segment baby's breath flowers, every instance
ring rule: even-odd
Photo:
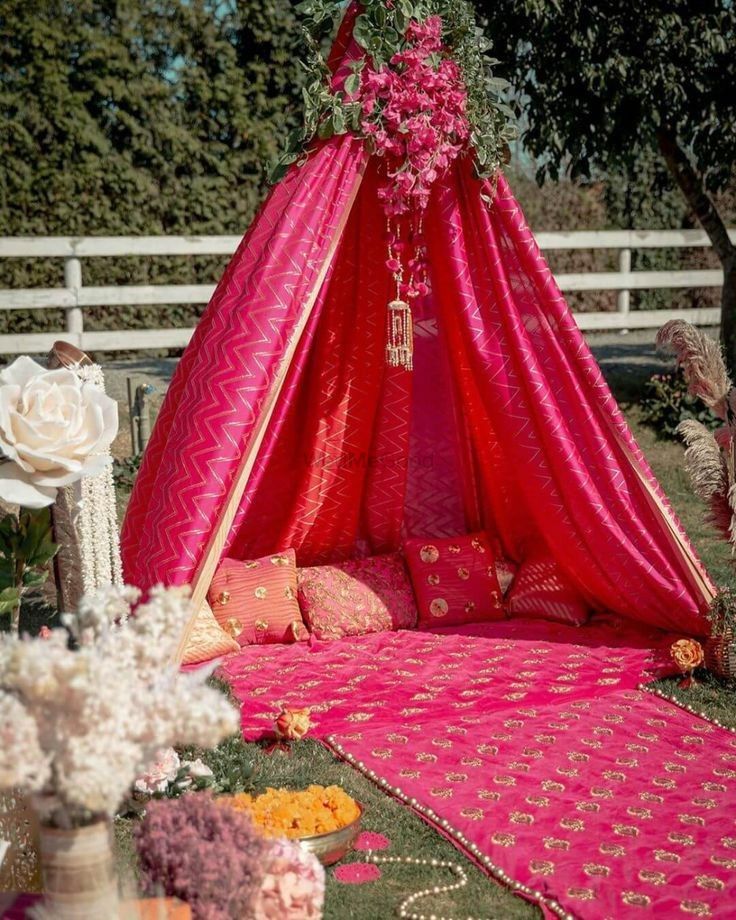
[[[134,782],[154,762],[160,749],[177,744],[211,748],[239,729],[239,713],[222,693],[206,685],[207,671],[182,673],[173,663],[180,636],[191,610],[185,589],[154,588],[142,604],[136,589],[109,587],[83,599],[77,613],[63,616],[64,629],[55,629],[45,638],[30,639],[5,636],[0,641],[0,704],[3,716],[0,751],[0,789],[18,788],[27,793],[42,793],[51,797],[48,820],[61,826],[79,826],[102,816],[113,816]]]

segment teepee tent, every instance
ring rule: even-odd
[[[300,566],[395,550],[406,536],[450,536],[485,529],[509,558],[520,562],[531,547],[543,545],[592,605],[656,626],[700,636],[708,631],[704,614],[714,590],[615,403],[502,174],[479,180],[470,149],[457,156],[434,184],[422,221],[430,287],[412,302],[413,321],[393,315],[396,280],[386,259],[386,214],[381,199],[386,165],[363,138],[349,132],[315,142],[272,191],[226,270],[172,381],[147,450],[125,520],[122,540],[126,581],[141,586],[191,583],[197,604],[203,600],[217,564],[224,556],[247,559],[293,547]],[[343,84],[366,54],[352,34],[359,10],[355,4],[346,14],[331,60],[333,86]],[[386,358],[386,342],[398,333],[413,342],[413,362]]]

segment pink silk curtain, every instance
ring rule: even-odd
[[[552,551],[562,567],[596,605],[662,627],[702,634],[705,598],[698,592],[681,552],[676,552],[662,516],[665,512],[687,542],[629,430],[530,232],[503,176],[490,208],[481,196],[494,195],[487,183],[484,190],[465,162],[437,194],[431,221],[430,255],[441,324],[459,378],[473,438],[489,528],[494,529],[510,554],[519,559],[541,542]],[[634,467],[637,467],[664,509],[658,512]],[[695,560],[703,580],[708,578]]]
[[[339,234],[338,230],[367,157],[361,142],[345,135],[327,143],[276,186],[232,259],[176,371],[159,416],[132,495],[122,531],[122,552],[127,581],[146,588],[156,583],[183,584],[191,581],[206,543],[222,511],[235,471],[278,373],[284,353]]]

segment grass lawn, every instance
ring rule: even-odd
[[[302,788],[310,783],[339,784],[366,806],[365,829],[387,834],[391,841],[393,854],[452,860],[464,865],[469,875],[469,886],[460,893],[430,898],[415,905],[427,916],[518,918],[541,916],[541,912],[488,879],[443,838],[412,813],[379,791],[373,784],[339,761],[314,741],[306,740],[295,745],[291,755],[265,753],[260,746],[234,739],[215,752],[203,755],[218,775],[230,772],[233,762],[244,764],[252,775],[250,781],[256,792],[270,785]],[[657,439],[653,432],[640,424],[637,406],[624,407],[637,438],[715,580],[723,585],[736,583],[735,573],[727,546],[704,524],[700,504],[691,492],[682,468],[682,446]],[[329,870],[325,917],[335,920],[378,920],[395,916],[398,903],[412,891],[453,880],[447,872],[437,879],[433,870],[419,867],[382,867],[382,879],[367,885],[344,885],[336,881]],[[675,680],[660,681],[661,688],[730,725],[736,725],[736,693],[716,680],[706,678],[696,688],[680,691]],[[117,822],[121,861],[129,869],[133,861],[129,822]]]

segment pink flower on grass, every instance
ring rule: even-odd
[[[324,869],[315,856],[291,841],[277,840],[266,857],[266,872],[255,900],[254,909],[254,920],[317,920],[321,918],[324,901],[325,881]]]

